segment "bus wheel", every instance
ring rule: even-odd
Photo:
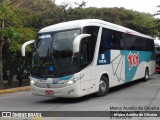
[[[149,69],[147,67],[145,71],[144,81],[147,81],[149,78]]]
[[[108,93],[109,87],[109,83],[108,79],[104,76],[102,76],[99,83],[99,90],[96,94],[98,97],[103,96],[104,96]]]

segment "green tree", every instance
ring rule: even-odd
[[[157,18],[155,21],[157,32],[157,37],[160,37],[160,19]],[[160,5],[157,6],[159,9],[156,14],[153,15],[156,16],[160,15]]]
[[[2,75],[3,71],[2,60],[2,48],[5,41],[4,36],[5,36],[3,32],[7,29],[5,28],[9,28],[10,25],[14,25],[15,23],[14,24],[12,20],[15,20],[16,17],[14,15],[12,10],[8,7],[4,1],[1,1],[0,8],[0,89],[4,88],[3,87],[2,84],[3,86],[2,79],[3,81]]]
[[[155,21],[156,27],[157,28],[155,28],[157,33],[156,36],[159,37],[160,37],[160,19],[156,19]]]
[[[63,13],[62,9],[55,4],[53,0],[15,0],[14,4],[13,2],[13,7],[18,10],[18,11],[25,23],[25,26],[30,27],[37,28],[35,29],[40,29],[46,26],[60,22],[61,18],[61,14],[63,14]]]
[[[23,20],[16,10],[10,6],[10,2],[3,0],[0,5],[0,89],[2,89],[2,84],[3,76],[2,78],[3,69],[3,65],[2,67],[3,61],[2,63],[3,59],[7,59],[14,58],[18,52],[19,53],[20,53],[21,47],[22,44],[29,39],[33,39],[34,38],[36,34],[35,35],[35,30],[32,28],[25,28],[23,25]]]

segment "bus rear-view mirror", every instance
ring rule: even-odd
[[[73,44],[73,53],[78,53],[79,51],[81,40],[84,38],[92,36],[89,34],[82,34],[80,35],[79,35],[74,39]]]
[[[22,56],[26,57],[25,56],[25,54],[26,46],[27,46],[34,43],[35,41],[36,40],[31,40],[26,42],[22,45],[21,50]]]

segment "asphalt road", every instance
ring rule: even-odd
[[[37,96],[33,96],[31,92],[22,92],[7,94],[0,95],[0,111],[108,111],[112,110],[111,107],[116,107],[120,109],[122,108],[124,111],[124,107],[138,110],[140,106],[143,110],[147,110],[145,106],[149,106],[149,109],[153,109],[159,111],[160,111],[160,75],[154,75],[150,77],[150,78],[147,82],[139,81],[134,82],[124,85],[120,86],[110,89],[109,94],[108,92],[107,96],[101,97],[95,97],[95,94],[91,95],[80,98],[73,99],[61,98],[49,97]],[[110,118],[98,118],[94,117],[90,118],[80,117],[82,118],[65,118],[66,119],[71,119],[76,120],[74,119],[85,120],[98,120],[100,119],[105,120],[112,119]],[[133,117],[135,118],[131,118],[131,120],[159,120],[160,118],[156,117],[153,118],[149,117],[141,118],[143,117]],[[55,120],[64,119],[64,118],[48,118],[50,120]],[[128,120],[130,119],[128,118],[124,118]],[[118,118],[113,118],[116,119]]]

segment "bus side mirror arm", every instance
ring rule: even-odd
[[[92,35],[88,34],[82,34],[80,35],[79,35],[74,39],[73,44],[73,53],[78,53],[79,52],[80,44],[80,43],[83,38],[90,37]]]
[[[21,50],[22,56],[25,56],[25,50],[26,46],[27,46],[34,43],[35,41],[36,40],[31,40],[26,42],[22,45]]]

